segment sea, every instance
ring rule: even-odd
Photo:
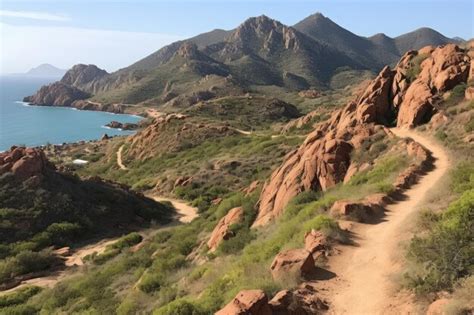
[[[31,106],[26,103],[22,102],[23,97],[34,94],[41,86],[56,81],[61,78],[49,77],[33,77],[18,75],[10,75],[8,76],[0,76],[0,151],[4,151],[15,145],[20,146],[37,146],[49,144],[56,144],[99,139],[106,133],[110,136],[132,134],[134,131],[124,131],[116,129],[110,129],[104,125],[114,120],[124,123],[136,123],[142,118],[134,115],[116,114],[104,112],[79,110],[63,107],[39,106]]]

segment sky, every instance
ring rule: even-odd
[[[134,0],[0,0],[0,32],[1,56],[0,73],[22,73],[42,63],[48,63],[66,69],[77,63],[94,64],[109,71],[114,71],[127,66],[170,43],[218,28],[233,29],[249,17],[265,14],[287,25],[292,25],[314,13],[320,12],[341,26],[358,35],[369,36],[378,33],[384,33],[392,37],[423,27],[430,27],[449,37],[459,36],[466,39],[474,38],[474,5],[472,0],[317,0],[309,1],[287,0],[255,0],[251,1],[223,0],[204,1],[190,0],[186,1]]]

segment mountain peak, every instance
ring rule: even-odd
[[[259,15],[261,16],[253,17],[249,18],[242,23],[237,29],[250,28],[266,29],[266,30],[277,27],[281,27],[282,25],[280,22],[273,19],[265,15]]]
[[[46,63],[45,63],[31,69],[26,73],[27,75],[38,76],[63,76],[66,71],[67,70],[60,69],[50,64]]]

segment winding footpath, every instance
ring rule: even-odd
[[[117,154],[117,165],[118,165],[120,169],[124,170],[128,170],[128,169],[123,163],[122,157],[122,153],[124,145],[123,145],[118,149]]]
[[[410,189],[405,192],[406,198],[402,201],[388,206],[384,220],[374,225],[354,223],[352,231],[357,244],[353,246],[344,246],[341,253],[331,258],[328,269],[337,276],[324,282],[324,290],[330,303],[330,314],[370,315],[375,314],[414,314],[410,300],[400,299],[397,290],[393,277],[400,274],[401,266],[400,257],[403,257],[401,243],[409,239],[409,234],[406,230],[407,223],[422,204],[428,192],[445,176],[450,164],[448,155],[440,145],[422,135],[410,130],[393,128],[392,132],[399,137],[409,137],[431,151],[434,160],[434,169],[421,178],[419,182]]]
[[[42,276],[26,280],[19,285],[8,290],[0,291],[0,296],[29,285],[33,285],[43,287],[52,287],[58,282],[73,273],[68,269],[84,265],[84,257],[93,254],[94,252],[98,254],[105,252],[106,248],[120,239],[120,237],[108,239],[103,239],[97,242],[76,249],[69,255],[64,257],[66,269],[52,272],[46,276]],[[177,221],[184,224],[189,223],[198,216],[198,209],[188,204],[184,201],[164,197],[153,194],[147,194],[147,197],[153,199],[158,202],[170,202],[176,210],[176,221],[168,225],[175,225]],[[139,231],[143,238],[142,242],[139,245],[144,243],[147,240],[158,230],[166,226],[148,229]],[[121,146],[117,152],[117,163],[120,168],[124,170],[129,170],[122,162],[122,154],[123,146]]]

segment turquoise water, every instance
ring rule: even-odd
[[[102,112],[77,110],[69,108],[29,106],[22,102],[23,97],[32,94],[43,85],[57,80],[59,78],[37,78],[17,76],[0,76],[0,151],[6,150],[13,145],[37,146],[49,143],[56,144],[86,140],[99,139],[105,132],[109,135],[124,135],[134,133],[130,131],[123,131],[105,128],[104,125],[114,120],[124,123],[128,122],[135,123],[142,118],[131,115],[120,115]]]

